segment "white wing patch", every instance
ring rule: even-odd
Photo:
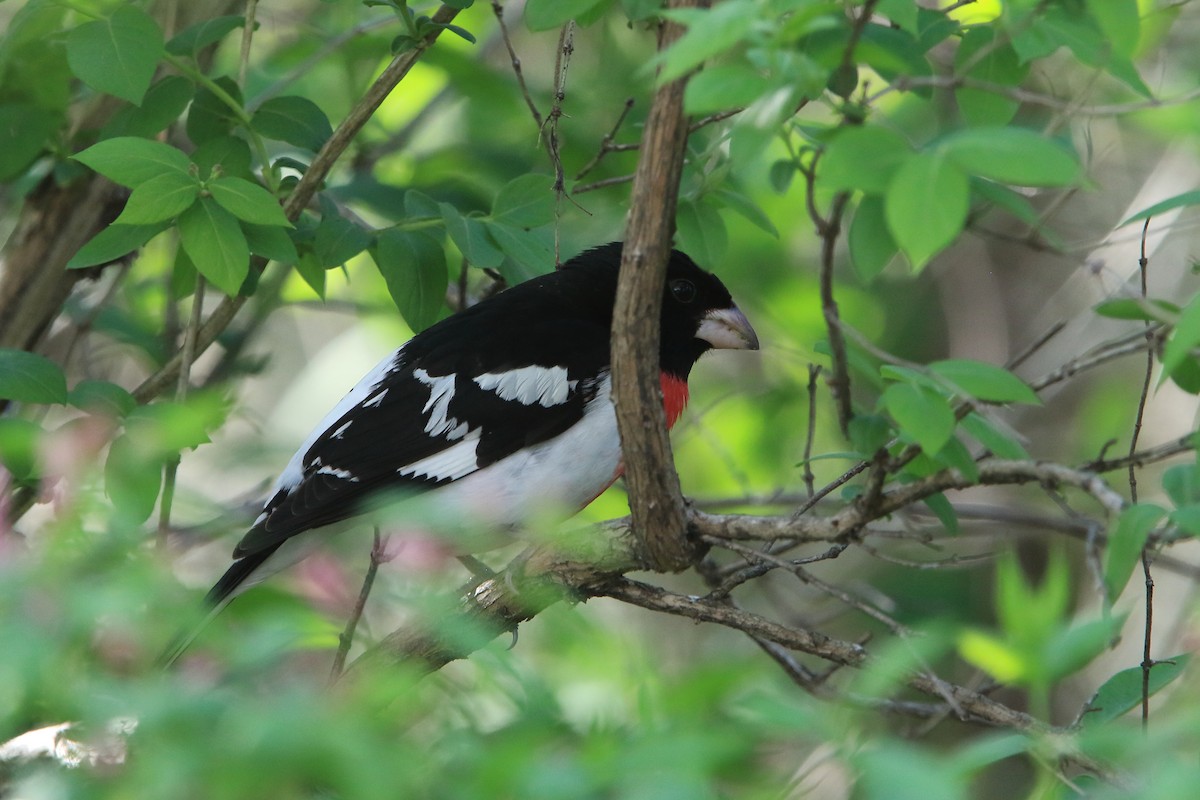
[[[429,478],[438,481],[452,481],[476,471],[478,467],[476,452],[482,430],[477,429],[465,434],[463,440],[439,452],[398,469],[397,473],[404,477]]]
[[[473,379],[484,391],[494,391],[502,400],[514,400],[525,405],[539,404],[547,408],[564,403],[579,381],[567,379],[568,371],[563,367],[545,367],[533,365],[497,373],[485,373]]]
[[[304,457],[315,442],[348,412],[366,400],[389,375],[401,367],[403,355],[403,346],[383,359],[347,393],[310,433],[294,454],[278,479],[272,491],[272,496],[280,490],[292,491],[300,484],[304,476]],[[342,425],[334,432],[335,436],[345,433],[347,425]],[[382,400],[382,394],[375,401]]]
[[[448,407],[454,396],[455,375],[431,376],[425,369],[414,369],[413,376],[420,382],[430,387],[430,397],[422,409],[429,416],[423,431],[433,436],[444,435],[451,441],[463,438],[467,434],[469,429],[466,423],[459,423],[456,418],[449,416]]]
[[[358,478],[348,470],[330,466],[322,466],[315,473],[319,475],[330,475],[351,482],[359,482]]]

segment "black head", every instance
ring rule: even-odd
[[[685,379],[698,358],[710,349],[759,349],[758,338],[747,319],[734,303],[727,289],[716,276],[702,269],[687,255],[677,250],[671,250],[662,300],[660,364],[664,371]],[[622,243],[614,242],[584,252],[562,265],[561,271],[591,272],[595,279],[605,281],[612,289],[601,294],[610,325],[621,255]]]

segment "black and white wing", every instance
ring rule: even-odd
[[[276,547],[298,533],[331,524],[360,514],[367,496],[382,490],[417,492],[456,482],[521,450],[555,438],[579,422],[607,376],[607,331],[575,330],[561,321],[551,326],[523,323],[515,339],[538,338],[537,347],[522,346],[522,342],[483,342],[469,350],[431,336],[432,341],[414,339],[379,364],[333,409],[294,455],[257,520],[235,549],[235,559],[251,556]],[[537,354],[515,360],[512,353]]]

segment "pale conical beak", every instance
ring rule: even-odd
[[[696,332],[696,338],[708,341],[715,349],[736,349],[759,350],[759,339],[747,318],[735,305],[727,308],[714,310],[706,314]]]

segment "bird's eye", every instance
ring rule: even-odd
[[[684,303],[690,303],[695,299],[697,292],[695,285],[691,281],[684,279],[675,279],[668,284],[673,298],[679,302]]]

